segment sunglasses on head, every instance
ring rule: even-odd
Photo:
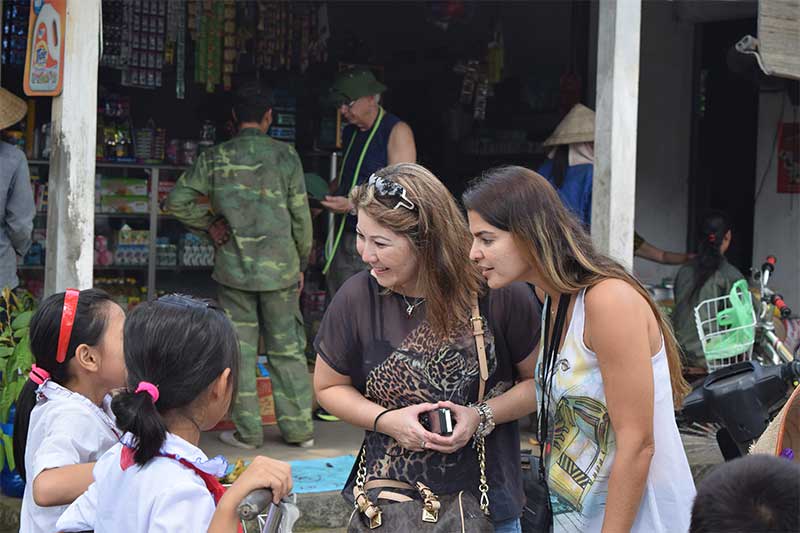
[[[391,180],[372,174],[367,184],[375,189],[376,195],[383,197],[397,198],[398,202],[393,209],[397,209],[398,207],[402,206],[411,211],[415,210],[415,205],[407,196],[407,192],[403,186]]]

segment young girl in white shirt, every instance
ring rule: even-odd
[[[125,432],[121,440],[98,461],[93,473],[95,482],[70,506],[57,523],[58,530],[67,532],[93,529],[95,533],[206,532],[235,533],[238,523],[235,508],[251,490],[270,487],[276,503],[291,490],[291,472],[288,464],[258,456],[226,492],[216,480],[225,473],[227,463],[223,457],[209,458],[197,447],[201,432],[213,428],[229,409],[239,371],[239,344],[232,324],[222,310],[209,301],[180,295],[169,295],[140,305],[127,318],[124,335],[125,362],[128,370],[127,391],[116,394],[111,404],[121,431]]]
[[[96,460],[120,439],[109,407],[111,390],[124,386],[125,374],[122,340],[125,313],[106,292],[94,289],[81,291],[69,289],[45,299],[32,318],[29,333],[32,352],[36,362],[18,400],[14,432],[14,455],[20,473],[26,481],[21,514],[20,533],[53,533],[57,519],[70,503],[87,489],[92,480],[91,472]]]

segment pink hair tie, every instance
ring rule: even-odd
[[[30,372],[29,377],[34,383],[38,385],[42,385],[51,378],[50,373],[34,364],[33,364]]]
[[[156,403],[159,397],[159,391],[157,387],[151,383],[144,381],[138,383],[138,385],[135,391],[135,395],[141,392],[147,392],[151,397],[154,404]]]

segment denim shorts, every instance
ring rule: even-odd
[[[494,523],[495,533],[522,533],[520,518],[516,518]]]

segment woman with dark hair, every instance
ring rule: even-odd
[[[58,532],[93,530],[98,533],[200,532],[225,533],[236,531],[238,522],[236,508],[241,500],[254,489],[271,487],[275,503],[291,489],[290,465],[258,456],[226,492],[217,479],[226,473],[227,463],[221,455],[210,459],[197,447],[201,433],[215,426],[228,410],[235,392],[239,367],[239,345],[233,325],[221,309],[208,300],[173,294],[137,306],[127,319],[124,332],[124,351],[127,368],[127,389],[116,394],[111,404],[119,429],[124,433],[120,442],[99,459],[93,471],[94,483],[66,510],[57,523]]]
[[[679,406],[688,387],[681,374],[679,352],[669,324],[643,285],[616,262],[596,250],[580,221],[562,204],[554,188],[541,176],[523,167],[506,167],[488,171],[463,197],[473,238],[471,254],[492,289],[499,289],[519,280],[533,284],[544,303],[542,333],[536,376],[540,442],[544,465],[542,476],[549,490],[555,532],[634,531],[644,533],[688,530],[694,485],[674,416],[674,406]]]
[[[697,256],[679,270],[675,282],[675,307],[672,316],[676,337],[683,351],[684,361],[687,366],[706,368],[706,364],[695,321],[694,309],[702,301],[723,296],[729,294],[734,283],[744,278],[741,272],[726,260],[725,255],[730,245],[732,237],[731,225],[726,215],[721,212],[712,212],[703,220],[698,237],[700,242]]]
[[[359,476],[367,489],[371,480],[390,479],[412,485],[421,481],[439,496],[466,491],[486,503],[496,533],[519,533],[524,496],[521,477],[518,420],[535,408],[533,377],[539,310],[531,289],[520,283],[498,290],[486,290],[476,266],[469,260],[470,235],[463,215],[447,189],[430,171],[414,163],[387,166],[351,192],[350,199],[357,209],[357,250],[371,269],[347,279],[329,306],[314,344],[318,355],[314,375],[315,389],[320,404],[335,416],[366,431],[363,446],[363,470],[357,462],[342,494],[352,503]],[[421,424],[437,408],[449,408],[456,422],[451,435],[444,436]],[[482,323],[486,366],[481,365],[474,326]],[[368,498],[381,497],[377,488]],[[478,313],[484,320],[470,320]]]

